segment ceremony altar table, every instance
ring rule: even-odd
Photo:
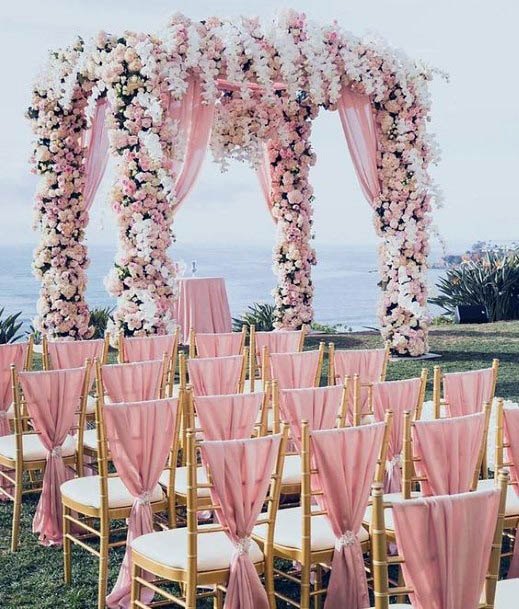
[[[186,345],[189,341],[189,333],[191,328],[200,333],[224,333],[232,331],[231,316],[224,279],[216,277],[186,277],[178,280],[179,295],[174,307],[175,318],[181,329],[181,342]]]

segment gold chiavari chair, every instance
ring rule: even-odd
[[[104,397],[100,362],[96,362],[96,383],[99,397],[96,406],[97,462],[98,474],[73,479],[63,484],[61,488],[63,511],[63,523],[64,537],[63,542],[64,578],[65,584],[70,584],[72,579],[71,566],[71,549],[73,543],[99,558],[98,597],[98,609],[104,609],[106,605],[105,600],[107,591],[109,549],[126,545],[126,540],[119,537],[127,527],[111,527],[112,522],[128,519],[135,499],[117,475],[109,472],[109,447],[107,441],[103,415]],[[150,501],[153,514],[168,511],[168,499],[158,483],[151,495]],[[172,453],[178,442],[178,435],[172,438]],[[180,416],[180,407],[177,411],[177,423]]]
[[[159,603],[195,609],[198,599],[214,597],[214,606],[218,609],[223,609],[223,596],[229,576],[230,565],[235,548],[227,537],[225,528],[215,524],[198,524],[198,513],[201,509],[218,510],[220,506],[214,503],[200,505],[199,497],[201,488],[212,489],[211,472],[207,471],[207,482],[201,483],[197,480],[197,468],[201,459],[199,455],[200,445],[194,430],[188,430],[186,436],[188,479],[187,514],[187,526],[139,537],[132,544],[132,578],[131,607],[145,609],[151,606],[138,599],[143,588],[150,590],[161,597]],[[271,558],[271,550],[283,460],[288,431],[284,425],[275,467],[265,502],[267,509],[257,522],[267,527],[269,541],[262,552],[257,543],[251,542],[248,553],[258,573],[265,573],[267,593],[271,596],[273,589],[272,572],[267,568]],[[158,583],[177,582],[180,586],[182,597],[175,596]],[[157,583],[144,579],[143,572],[151,573],[157,578]]]
[[[403,597],[412,593],[413,589],[405,585],[402,578],[398,585],[390,588],[388,569],[392,566],[400,567],[404,562],[403,556],[399,555],[388,556],[388,545],[387,528],[385,520],[385,505],[383,483],[377,482],[372,485],[372,519],[370,528],[371,534],[372,558],[373,590],[375,602],[373,609],[403,609],[412,605],[403,603]],[[488,571],[486,576],[480,609],[494,609],[494,597],[499,573],[499,569],[505,498],[508,479],[508,472],[500,471],[498,485],[501,490],[501,497],[497,521],[491,549]],[[391,597],[396,597],[396,603],[390,603]],[[499,609],[508,609],[512,606],[503,607]],[[451,543],[457,543],[454,538]]]
[[[21,390],[16,369],[14,364],[11,368],[11,383],[14,400],[14,434],[0,437],[0,477],[4,482],[4,487],[0,487],[0,492],[13,501],[11,551],[15,552],[19,545],[20,523],[23,496],[27,494],[41,493],[42,487],[42,475],[47,463],[47,452],[32,424],[31,419],[27,411]],[[75,441],[73,437],[69,436],[61,447],[64,464],[75,469],[76,461]],[[90,363],[87,359],[81,398],[78,410],[84,407],[89,384],[89,375]],[[26,471],[28,476],[23,476]]]
[[[191,358],[199,356],[197,345],[197,333],[192,327],[189,333],[189,357]],[[240,347],[237,353],[231,353],[221,354],[221,356],[243,354],[246,342],[247,332],[247,326],[244,324],[240,333]],[[219,337],[235,336],[239,333],[216,333],[212,334],[198,333],[202,335],[206,338],[211,338],[217,341]]]

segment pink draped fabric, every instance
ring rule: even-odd
[[[363,193],[370,205],[374,208],[381,192],[377,164],[377,141],[375,121],[372,110],[372,104],[369,96],[357,93],[348,88],[344,88],[337,102],[337,107],[341,122],[355,170]]]
[[[475,413],[481,411],[485,402],[490,401],[492,397],[493,377],[493,370],[491,368],[481,370],[465,372],[445,374],[443,380],[444,394],[450,416],[461,416]]]
[[[83,200],[84,206],[87,211],[91,208],[93,202],[106,168],[109,154],[109,150],[108,127],[105,120],[108,104],[106,98],[98,100],[92,121],[92,124],[86,135],[85,172],[85,183],[83,193]]]
[[[195,77],[190,77],[185,95],[179,100],[170,99],[168,110],[168,115],[178,124],[178,130],[175,136],[175,148],[183,147],[183,161],[173,160],[173,175],[177,176],[175,186],[176,204],[173,211],[176,214],[192,189],[199,173],[203,162],[210,138],[215,108],[214,103],[204,103],[202,95],[202,86],[200,80]]]
[[[61,544],[63,539],[62,518],[62,508],[60,490],[60,485],[73,477],[73,473],[66,467],[61,454],[61,447],[72,427],[82,392],[85,372],[84,368],[37,372],[19,372],[19,381],[26,403],[27,409],[43,445],[47,451],[47,460],[43,477],[42,492],[36,510],[33,522],[33,532],[38,533],[40,542],[44,545]]]
[[[402,475],[401,464],[401,454],[403,446],[403,416],[405,411],[409,411],[414,414],[419,398],[421,386],[421,378],[375,383],[372,389],[372,400],[375,419],[382,422],[387,411],[391,410],[394,416],[388,445],[386,469],[384,484],[384,489],[386,493],[400,492]]]
[[[277,221],[273,214],[273,208],[271,192],[272,190],[271,167],[269,156],[268,148],[267,144],[263,142],[261,145],[262,147],[262,153],[258,167],[256,169],[256,174],[260,183],[260,187],[270,214],[275,223]]]
[[[18,371],[23,368],[27,350],[27,343],[17,343],[15,344],[4,344],[0,345],[0,436],[9,435],[11,431],[7,412],[13,401],[13,395],[11,383],[11,374],[10,367],[13,363]],[[0,475],[0,487],[11,493],[12,491],[12,485]],[[0,492],[0,501],[8,501],[9,498]],[[4,467],[4,471],[7,471]]]
[[[509,465],[510,477],[515,494],[519,497],[519,408],[506,408],[503,410],[504,438],[506,443],[511,445],[506,448],[507,454],[507,461],[513,465]],[[508,578],[519,578],[519,541],[516,532],[516,540],[514,546],[514,552],[508,574]]]
[[[66,341],[49,341],[47,344],[47,349],[49,356],[50,369],[61,369],[83,367],[87,358],[93,360],[97,358],[102,362],[104,343],[104,339],[96,339],[94,340]]]
[[[221,440],[242,439],[251,438],[259,414],[263,398],[263,393],[258,393],[226,395],[202,396],[196,398],[195,405],[204,439],[214,441]]]
[[[219,357],[239,355],[242,349],[243,337],[241,333],[237,332],[229,333],[196,333],[195,338],[196,348],[198,357]]]
[[[244,362],[244,357],[240,355],[226,357],[190,359],[187,363],[190,383],[193,387],[194,396],[224,395],[237,393]]]
[[[163,370],[163,364],[162,360],[156,360],[154,361],[148,361],[124,364],[105,365],[101,369],[102,380],[105,392],[113,403],[128,402],[134,402],[157,399],[159,396]]]
[[[175,347],[175,335],[155,335],[157,336],[134,337],[123,338],[123,342],[124,362],[138,362],[162,359],[165,353],[170,357]]]
[[[283,331],[261,332],[256,332],[255,335],[256,353],[258,357],[261,357],[264,347],[267,347],[269,353],[291,353],[300,351],[301,335],[301,331]]]
[[[483,440],[485,417],[484,412],[460,417],[427,421],[415,421],[412,430],[412,437],[414,445],[414,454],[421,459],[415,462],[415,469],[418,476],[426,476],[427,480],[421,483],[422,492],[425,496],[454,494],[468,492],[471,488]]]
[[[281,419],[285,421],[290,425],[291,437],[298,451],[300,451],[301,443],[301,422],[306,419],[310,431],[327,429],[331,429],[335,427],[341,403],[343,387],[338,386],[282,390],[280,397],[280,409]]]
[[[383,423],[347,428],[311,432],[311,450],[318,473],[312,477],[312,488],[323,491],[323,495],[316,497],[323,509],[327,510],[327,516],[336,539],[335,549],[332,561],[332,569],[324,609],[335,609],[339,608],[360,609],[370,607],[366,577],[361,545],[357,536],[369,501],[370,489],[374,476],[385,427]]]
[[[477,609],[488,567],[499,507],[500,493],[496,488],[480,491],[449,496],[423,498],[395,503],[393,509],[397,546],[405,561],[402,566],[405,583],[415,591],[410,596],[413,609]]]
[[[129,518],[125,555],[114,587],[106,600],[108,607],[126,609],[130,606],[131,562],[131,543],[136,537],[153,532],[153,515],[150,499],[166,463],[174,435],[178,401],[174,398],[133,403],[106,405],[104,409],[104,415],[108,444],[117,473],[134,499]],[[148,604],[152,599],[154,594],[143,590],[141,600]]]
[[[293,353],[274,353],[270,354],[271,373],[271,378],[278,381],[280,389],[292,389],[310,387],[315,386],[315,378],[318,370],[320,354],[318,350]]]
[[[202,457],[209,468],[214,486],[211,490],[212,500],[222,507],[215,512],[221,525],[227,527],[227,534],[236,548],[232,559],[225,603],[225,609],[270,609],[266,593],[248,553],[251,540],[251,532],[260,513],[268,490],[280,445],[280,435],[251,439],[211,442],[202,442]]]

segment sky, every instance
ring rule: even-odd
[[[361,2],[294,0],[290,3],[267,0],[228,1],[194,0],[22,0],[2,0],[0,8],[0,51],[2,59],[2,105],[0,115],[0,232],[2,245],[36,243],[38,234],[32,231],[32,201],[37,179],[30,174],[28,162],[31,150],[31,131],[23,112],[30,102],[31,84],[49,49],[67,45],[77,34],[87,37],[101,30],[117,33],[125,30],[158,31],[172,12],[181,11],[195,20],[210,16],[258,15],[266,19],[288,6],[306,12],[309,17],[324,23],[337,19],[344,28],[358,35],[374,32],[411,55],[450,73],[450,84],[438,78],[432,85],[432,131],[436,133],[442,152],[441,164],[432,173],[446,195],[443,209],[434,211],[434,222],[451,252],[480,240],[508,241],[518,239],[519,213],[517,178],[519,170],[519,118],[516,27],[519,20],[519,3],[512,0],[373,0]],[[234,163],[224,175],[208,154],[196,187],[177,216],[175,230],[179,243],[273,243],[274,229],[254,174],[248,166]],[[371,211],[358,186],[337,114],[323,110],[313,125],[312,142],[318,158],[310,176],[315,190],[315,228],[318,244],[376,245]],[[107,199],[108,175],[94,204],[87,240],[92,244],[114,244],[116,229]]]

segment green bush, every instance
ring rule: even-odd
[[[4,317],[5,308],[3,306],[0,310],[0,344],[13,343],[22,338],[22,334],[19,332],[23,325],[23,321],[18,321],[22,311]]]
[[[96,308],[98,307],[90,309],[90,320],[89,325],[94,327],[94,333],[92,338],[103,338],[109,321],[111,317],[113,311],[113,307],[103,307]]]
[[[437,284],[440,294],[429,301],[441,307],[449,314],[453,314],[457,305],[484,305],[487,309],[490,321],[510,320],[519,319],[519,250],[510,252],[496,251],[486,252],[476,259],[465,261],[455,267],[448,269],[445,277],[440,279]]]
[[[269,331],[274,330],[275,310],[274,305],[266,303],[254,303],[248,307],[241,317],[233,318],[233,331],[241,331],[244,325],[249,326],[254,325],[256,330],[261,331]]]

